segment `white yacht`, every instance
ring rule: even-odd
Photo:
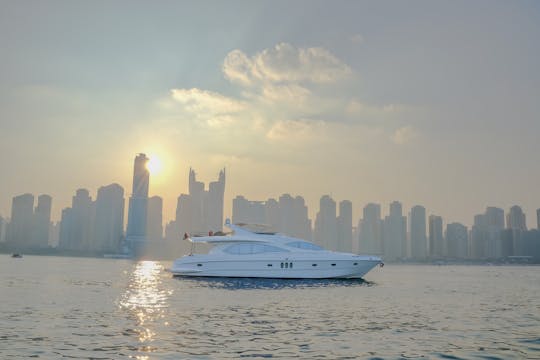
[[[310,242],[300,239],[273,232],[254,230],[249,230],[239,225],[232,225],[228,220],[225,225],[233,230],[232,234],[220,236],[188,237],[193,246],[197,243],[205,243],[215,245],[208,254],[190,254],[175,260],[170,271],[176,276],[221,277],[280,278],[311,278],[315,279],[332,278],[360,278],[377,265],[383,265],[380,257],[337,252],[326,250]]]

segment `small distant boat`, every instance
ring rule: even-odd
[[[22,254],[16,253],[15,253],[10,256],[13,258],[21,258],[23,257]]]

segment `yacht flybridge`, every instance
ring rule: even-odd
[[[319,246],[307,241],[272,232],[257,230],[249,230],[239,225],[234,225],[227,221],[225,225],[234,231],[228,235],[196,237],[187,237],[193,244],[204,243],[215,245],[208,254],[190,254],[175,260],[170,271],[176,276],[221,277],[280,278],[311,278],[315,279],[332,278],[358,278],[362,277],[373,268],[382,263],[380,257],[337,252],[326,250]]]

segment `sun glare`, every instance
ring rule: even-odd
[[[151,156],[146,166],[149,171],[151,175],[155,175],[161,172],[162,165],[160,159],[155,156]]]

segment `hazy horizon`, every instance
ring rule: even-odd
[[[116,182],[130,194],[134,156],[141,152],[161,160],[161,171],[150,177],[150,194],[164,198],[164,221],[174,218],[177,196],[188,191],[188,173],[190,165],[205,184],[216,179],[220,169],[226,167],[225,216],[231,216],[232,200],[238,194],[254,201],[287,194],[304,196],[312,220],[322,195],[329,194],[337,201],[352,200],[354,226],[368,202],[380,203],[386,215],[390,201],[399,200],[406,216],[412,205],[423,205],[428,213],[470,226],[474,215],[483,212],[487,206],[498,206],[507,212],[511,205],[520,205],[526,213],[528,227],[536,227],[535,209],[540,208],[538,155],[540,151],[540,71],[540,4],[532,1],[509,2],[493,1],[328,2],[324,1],[144,2],[0,1],[0,44],[4,50],[0,62],[0,149],[6,160],[0,181],[0,215],[10,217],[12,197],[25,193],[52,195],[55,221],[78,188],[88,188],[94,200],[98,187]]]

